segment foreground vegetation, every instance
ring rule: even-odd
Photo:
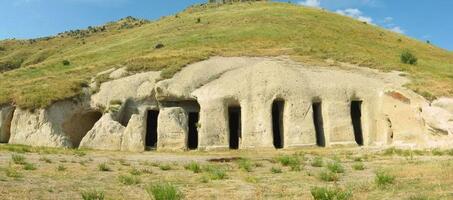
[[[147,152],[143,153],[112,152],[85,150],[83,154],[74,153],[74,150],[42,148],[12,145],[0,145],[0,199],[154,199],[158,200],[189,199],[335,199],[451,199],[453,184],[453,150],[404,150],[391,148],[382,150],[372,149],[348,148],[333,149],[309,148],[304,150],[264,151],[194,152],[170,153]]]
[[[162,78],[169,78],[187,64],[206,59],[212,56],[272,56],[287,55],[296,60],[311,64],[328,66],[333,64],[325,60],[350,63],[382,70],[400,70],[408,73],[413,81],[409,87],[429,98],[444,95],[453,96],[453,53],[384,29],[319,9],[308,8],[286,3],[237,3],[225,5],[211,5],[193,6],[176,15],[166,17],[154,22],[150,22],[129,17],[122,20],[97,27],[90,27],[86,30],[71,31],[52,37],[29,40],[10,40],[0,41],[0,104],[11,103],[26,108],[45,107],[55,101],[77,96],[93,76],[102,71],[112,68],[126,67],[132,73],[149,70],[162,70]]]

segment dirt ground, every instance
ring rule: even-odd
[[[174,153],[162,152],[154,152],[136,153],[40,148],[12,145],[0,145],[0,199],[82,199],[83,192],[95,190],[105,195],[105,199],[153,199],[152,195],[147,193],[146,188],[154,184],[169,183],[175,186],[183,195],[185,199],[313,199],[312,190],[316,187],[326,188],[350,194],[348,199],[453,199],[453,150],[434,150],[428,151],[362,148],[312,148],[292,150],[247,150],[216,152],[203,152],[195,151]],[[200,167],[200,171],[196,173],[187,168],[189,162]],[[385,172],[390,181],[380,180],[376,177],[379,172]],[[122,177],[132,177],[133,181],[124,181]]]

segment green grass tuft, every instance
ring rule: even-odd
[[[352,198],[352,193],[351,191],[347,191],[337,188],[317,187],[315,187],[311,189],[311,193],[314,200],[347,200]]]
[[[106,163],[100,163],[98,166],[98,170],[101,171],[111,171],[111,170],[110,166]]]
[[[118,178],[119,182],[125,185],[135,185],[140,183],[141,181],[141,180],[138,176],[130,175],[120,175]]]
[[[390,174],[388,171],[382,170],[378,170],[376,173],[375,181],[376,185],[380,188],[386,188],[388,186],[393,184],[395,180],[395,176]]]
[[[25,165],[26,163],[26,158],[22,155],[17,154],[13,154],[12,153],[11,158],[13,162],[13,163],[21,165]]]
[[[338,174],[327,170],[324,170],[319,173],[319,179],[323,181],[330,182],[335,182],[339,180],[339,176]]]
[[[36,170],[37,169],[36,165],[35,165],[31,163],[27,163],[23,165],[23,169],[26,170]]]
[[[193,172],[194,173],[198,173],[202,172],[202,170],[201,166],[197,163],[196,162],[192,162],[188,164],[185,167],[186,170],[189,170]]]
[[[103,200],[105,199],[105,195],[103,191],[95,190],[91,189],[91,190],[82,191],[81,194],[83,200]]]
[[[343,173],[345,172],[344,168],[341,164],[341,163],[337,161],[333,161],[333,162],[328,163],[326,167],[332,172],[335,173]]]
[[[145,188],[150,197],[154,199],[155,200],[179,200],[183,198],[183,195],[181,191],[175,186],[171,184],[167,183],[160,183],[156,184],[152,184]]]

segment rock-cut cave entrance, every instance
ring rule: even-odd
[[[361,112],[362,101],[352,101],[351,104],[351,116],[354,133],[356,143],[360,146],[361,146],[364,144],[363,140],[362,123],[361,119],[362,111]]]
[[[274,147],[278,149],[283,148],[284,144],[283,137],[284,129],[283,124],[283,120],[284,106],[285,102],[282,100],[276,100],[273,102],[272,109],[272,119],[273,137],[273,141]]]
[[[229,133],[229,148],[232,149],[238,149],[239,147],[239,140],[242,136],[241,135],[241,108],[238,106],[233,106],[228,108],[228,113]]]
[[[188,136],[187,145],[188,149],[193,150],[197,149],[198,147],[198,126],[199,116],[199,112],[189,112],[188,127]]]
[[[66,133],[70,140],[73,148],[78,148],[82,139],[93,127],[98,120],[102,117],[102,113],[98,111],[91,110],[89,111],[84,111],[76,113],[69,119],[64,122],[62,126],[63,127],[63,131]]]
[[[147,121],[146,136],[146,140],[145,145],[147,149],[151,148],[155,148],[157,144],[158,134],[157,136],[158,119],[159,111],[157,110],[148,110],[147,113]]]
[[[321,147],[325,147],[326,146],[325,141],[324,129],[323,124],[322,107],[322,103],[320,102],[315,102],[312,104],[313,114],[313,118],[316,136],[316,144]]]

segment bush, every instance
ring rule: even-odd
[[[390,174],[386,171],[382,170],[378,170],[376,173],[375,182],[378,187],[383,188],[394,183],[396,177]]]
[[[276,173],[282,173],[282,169],[281,168],[277,168],[273,167],[271,168],[271,172],[275,174]]]
[[[63,60],[62,63],[64,66],[67,66],[71,64],[70,61],[66,60]]]
[[[416,56],[412,54],[409,50],[404,50],[402,54],[401,55],[401,62],[406,64],[415,65],[416,65],[418,60]]]
[[[35,165],[31,163],[26,163],[23,167],[24,170],[36,170],[37,169]]]
[[[105,196],[103,191],[93,190],[89,190],[85,191],[82,191],[81,194],[83,200],[104,200]]]
[[[139,177],[131,175],[120,175],[118,178],[120,183],[124,184],[125,185],[132,185],[139,184],[141,181]]]
[[[184,167],[186,168],[184,169],[192,171],[194,173],[200,173],[202,171],[201,167],[198,163],[194,162],[192,162],[190,163]]]
[[[353,169],[356,170],[364,170],[365,168],[364,164],[361,162],[356,162],[358,163],[354,163],[352,166]]]
[[[16,154],[12,154],[12,157],[11,155],[12,160],[15,164],[19,164],[22,165],[26,164],[25,157],[22,155]]]
[[[108,163],[102,163],[98,165],[99,172],[100,171],[111,171],[111,168],[106,164]]]
[[[332,171],[322,170],[324,171],[320,172],[319,177],[322,180],[327,182],[331,182],[335,181],[335,182],[339,180],[339,178],[338,174],[331,172]]]
[[[324,187],[315,187],[311,189],[311,193],[314,199],[317,200],[347,200],[352,198],[352,193],[349,191],[345,191],[337,188],[333,189]]]
[[[176,186],[173,185],[168,183],[160,183],[158,184],[151,185],[146,188],[147,193],[150,197],[155,199],[156,200],[179,200],[183,198],[183,195]]]
[[[342,165],[339,162],[335,161],[333,162],[332,162],[328,164],[327,163],[327,167],[331,172],[338,173],[344,173],[344,169]]]
[[[322,167],[324,163],[323,162],[323,158],[321,157],[315,157],[311,164],[311,166],[316,167]]]

